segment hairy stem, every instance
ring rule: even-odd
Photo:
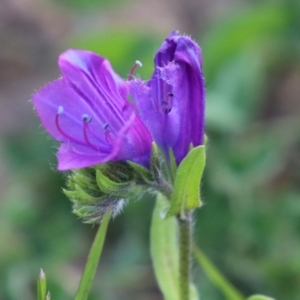
[[[180,300],[189,300],[190,296],[190,289],[189,289],[191,278],[191,256],[192,240],[191,242],[192,236],[192,212],[186,212],[184,217],[178,217],[179,225],[179,247],[180,255],[179,260],[180,258],[179,267],[179,282],[180,296]]]
[[[107,229],[111,214],[110,208],[105,214],[97,232],[93,243],[91,248],[89,254],[85,267],[79,286],[77,293],[74,300],[87,300],[92,286],[93,281],[98,265],[102,251]]]

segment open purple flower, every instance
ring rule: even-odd
[[[196,146],[203,144],[204,140],[204,121],[205,97],[204,80],[202,70],[202,60],[201,51],[198,45],[189,37],[180,35],[176,32],[172,32],[166,39],[159,49],[154,59],[155,65],[155,69],[151,79],[145,83],[138,79],[130,81],[130,90],[136,102],[140,112],[141,117],[151,133],[153,138],[157,143],[164,150],[167,155],[170,148],[173,150],[178,165],[187,154],[191,145]]]
[[[149,132],[137,114],[133,105],[127,99],[129,89],[128,84],[115,73],[107,60],[90,51],[68,50],[59,56],[59,66],[63,77],[52,82],[45,86],[33,96],[33,102],[40,118],[47,131],[57,140],[62,143],[58,152],[58,170],[65,170],[82,168],[109,161],[128,160],[147,165],[150,157],[152,139]]]

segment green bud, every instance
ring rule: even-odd
[[[67,182],[67,188],[62,191],[70,198],[73,204],[73,212],[86,223],[100,223],[104,215],[108,208],[111,208],[113,218],[121,211],[130,195],[137,192],[141,187],[145,190],[151,179],[151,175],[149,171],[143,167],[134,163],[124,162],[109,162],[104,164],[94,166],[94,167],[76,170],[73,171],[69,174]]]
[[[112,212],[112,216],[116,216],[122,209],[127,200],[132,196],[139,196],[146,191],[160,193],[170,200],[171,204],[168,216],[177,215],[184,211],[193,209],[201,204],[199,196],[199,186],[205,160],[204,150],[204,146],[197,147],[191,150],[187,156],[178,167],[173,153],[171,149],[167,157],[164,157],[164,152],[153,142],[151,156],[148,169],[136,163],[129,161],[109,162],[91,167],[72,171],[68,176],[67,187],[63,191],[71,200],[73,204],[73,212],[86,223],[100,223],[107,209],[110,208]]]
[[[46,276],[43,270],[41,268],[37,281],[37,299],[40,300],[45,300],[46,298],[46,288],[47,290]]]

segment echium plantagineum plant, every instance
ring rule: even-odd
[[[43,125],[50,135],[61,143],[57,155],[59,171],[70,171],[64,192],[73,202],[73,211],[86,223],[101,223],[89,256],[75,299],[80,300],[87,299],[100,256],[110,216],[115,216],[121,211],[127,199],[148,190],[157,194],[157,202],[153,214],[151,229],[151,252],[155,274],[165,299],[170,300],[180,300],[199,299],[191,278],[191,254],[193,250],[197,259],[209,275],[212,272],[218,276],[217,284],[222,288],[228,299],[244,299],[241,294],[225,280],[192,242],[192,218],[194,209],[201,206],[200,195],[200,183],[205,163],[204,135],[205,97],[205,87],[202,66],[202,55],[199,46],[190,37],[181,35],[177,32],[172,32],[165,40],[154,57],[154,71],[152,77],[147,81],[134,77],[134,70],[142,64],[137,61],[131,71],[127,80],[123,80],[112,68],[108,60],[90,51],[76,50],[70,49],[60,55],[58,63],[61,71],[62,77],[50,83],[33,95],[33,103]],[[38,281],[38,300],[50,299],[50,294],[46,295],[46,284],[45,275],[42,271]]]

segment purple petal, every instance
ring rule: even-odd
[[[108,156],[94,151],[85,146],[74,145],[71,143],[65,143],[61,145],[57,154],[58,160],[58,170],[63,171],[65,170],[76,169],[87,167],[101,163],[107,161],[105,158]]]
[[[112,160],[132,160],[147,165],[150,156],[152,139],[148,130],[136,114],[134,106],[127,101],[128,84],[115,73],[107,60],[91,52],[85,51],[68,50],[60,56],[59,63],[63,77],[45,86],[32,97],[36,109],[46,130],[57,140],[62,142],[58,155],[59,162],[58,166],[59,170],[75,169],[90,166]]]
[[[63,112],[59,118],[60,127],[70,136],[72,136],[74,140],[82,140],[85,145],[83,134],[83,124],[82,117],[84,113],[91,116],[94,121],[92,126],[95,127],[95,124],[101,123],[101,121],[92,109],[70,86],[64,79],[58,79],[48,84],[35,94],[34,94],[32,99],[39,116],[45,129],[58,141],[68,141],[69,139],[59,131],[56,122],[56,118],[58,113],[59,107],[63,108]],[[102,134],[102,139],[104,139],[104,134]]]
[[[123,118],[121,112],[122,107],[126,104],[126,96],[128,92],[128,88],[127,83],[120,78],[113,70],[110,64],[107,60],[92,52],[87,51],[70,49],[60,55],[59,60],[59,65],[63,76],[77,93],[84,99],[101,119],[106,120],[109,116],[109,123],[113,130],[119,130],[123,123]]]
[[[178,164],[185,157],[189,150],[190,144],[197,146],[203,144],[204,134],[204,121],[205,99],[204,80],[202,70],[201,54],[199,46],[193,41],[189,37],[181,36],[174,31],[165,41],[158,51],[155,57],[155,70],[152,77],[147,84],[148,89],[140,80],[135,80],[130,83],[130,91],[137,104],[142,118],[146,124],[156,142],[168,153],[169,148],[173,149]]]

